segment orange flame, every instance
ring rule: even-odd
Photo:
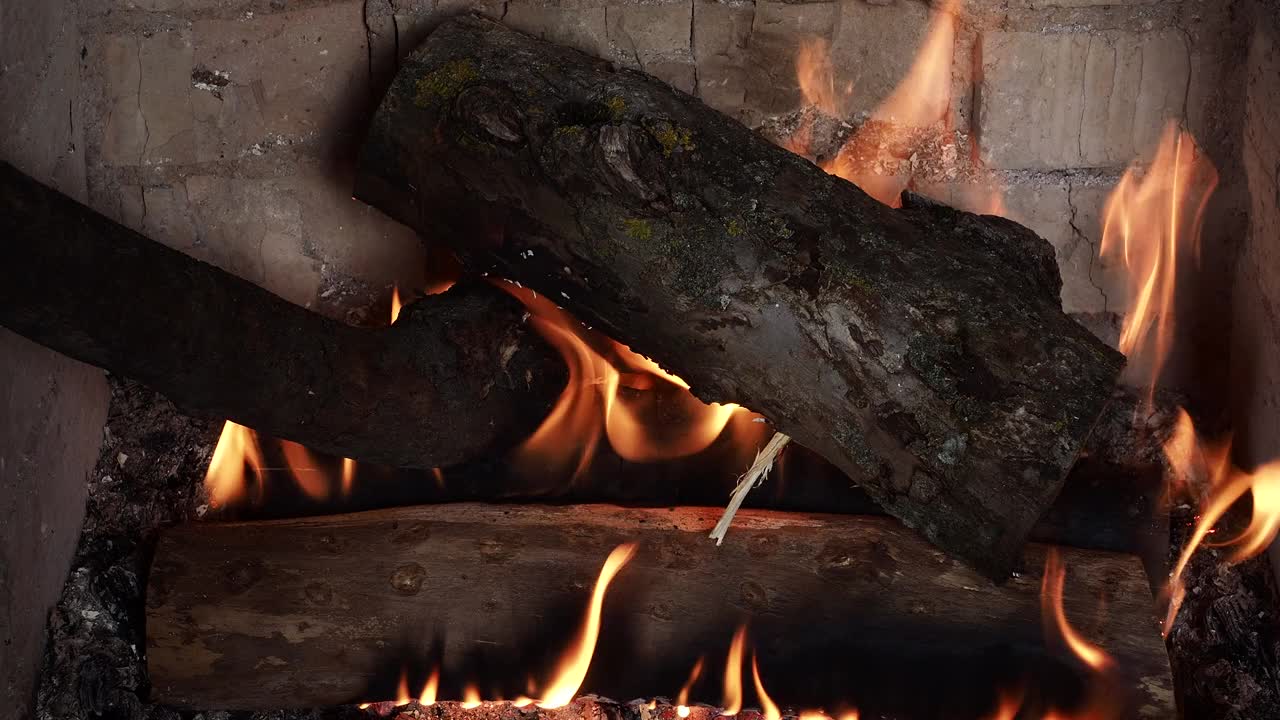
[[[619,343],[591,331],[547,299],[509,282],[498,285],[521,301],[531,313],[530,323],[564,358],[569,372],[566,388],[543,423],[517,450],[517,463],[524,467],[571,467],[571,477],[579,477],[589,465],[602,437],[606,437],[618,455],[633,462],[648,462],[684,457],[702,451],[722,433],[735,415],[746,415],[737,404],[703,404],[689,392],[687,383]],[[565,438],[575,438],[582,443],[578,448],[566,443]],[[669,416],[673,410],[682,416],[674,420]]]
[[[677,697],[677,713],[681,718],[688,717],[689,713],[688,703],[691,690],[693,686],[699,678],[702,672],[704,664],[705,656],[700,656],[695,663],[691,670],[688,678],[680,690]]]
[[[255,434],[252,430],[228,420],[225,424],[207,469],[204,485],[213,506],[219,507],[242,498],[247,489],[246,464],[252,473],[260,479],[264,462]]]
[[[399,679],[395,704],[398,706],[407,704],[411,702],[412,698],[409,692],[407,670],[402,669]]]
[[[398,318],[402,308],[402,301],[398,290],[398,286],[393,286],[393,292],[391,302],[390,320],[391,324],[394,324]]]
[[[349,497],[353,488],[356,471],[356,461],[350,458],[343,458],[341,479],[342,483],[342,493],[344,498]]]
[[[778,706],[767,693],[762,683],[759,672],[756,653],[753,650],[751,663],[752,671],[753,684],[762,708],[762,714],[766,720],[781,720],[781,713]]]
[[[847,83],[841,94],[836,91],[835,71],[830,57],[828,41],[824,38],[811,38],[801,42],[795,61],[798,84],[805,101],[831,116],[844,116],[844,101],[852,92],[852,83]]]
[[[1127,310],[1118,348],[1130,359],[1127,375],[1153,393],[1172,347],[1175,313],[1175,291],[1180,257],[1191,254],[1198,259],[1204,211],[1217,182],[1217,171],[1196,145],[1194,138],[1171,121],[1165,128],[1156,153],[1145,175],[1140,176],[1137,166],[1128,169],[1106,203],[1100,252],[1104,258],[1117,259],[1125,270],[1129,294]]]
[[[424,685],[419,695],[418,703],[424,707],[433,705],[436,701],[439,683],[439,668],[433,668]]]
[[[565,655],[555,676],[538,707],[549,709],[562,707],[571,702],[586,676],[599,634],[601,616],[605,594],[609,585],[618,572],[626,565],[636,552],[636,544],[626,543],[615,548],[606,559],[595,585],[587,615],[576,643]]]
[[[722,716],[735,716],[742,708],[743,695],[741,673],[746,633],[746,625],[740,625],[733,636],[726,661],[723,683]]]
[[[863,124],[850,138],[834,159],[824,169],[857,185],[880,202],[895,207],[900,206],[900,197],[910,179],[907,173],[877,173],[874,166],[882,148],[893,146],[919,146],[919,131],[946,120],[951,104],[951,70],[954,51],[955,22],[961,0],[946,0],[935,11],[925,39],[911,68],[894,90],[872,114],[871,119],[878,122]],[[822,67],[822,63],[809,60],[805,72],[811,67]]]
[[[1094,671],[1101,672],[1110,666],[1112,661],[1109,655],[1099,647],[1085,640],[1067,621],[1063,605],[1063,591],[1065,580],[1065,568],[1062,564],[1057,550],[1051,547],[1046,555],[1046,561],[1041,590],[1042,616],[1048,624],[1048,618],[1053,618],[1053,627],[1046,626],[1046,634],[1059,637],[1078,658]]]
[[[471,709],[480,706],[482,702],[478,689],[474,684],[470,683],[464,686],[462,707],[465,709]]]
[[[317,501],[326,499],[329,494],[328,482],[309,450],[300,444],[291,441],[281,440],[280,444],[286,464],[294,480],[302,491],[310,498]]]
[[[1014,720],[1021,709],[1023,700],[1023,693],[1019,691],[1000,690],[997,696],[997,707],[995,711],[987,720]]]

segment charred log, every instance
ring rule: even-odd
[[[826,457],[861,484],[886,510],[994,577],[1008,574],[1032,525],[1052,501],[1113,386],[1122,358],[1061,312],[1060,280],[1050,245],[1015,223],[919,202],[895,211],[656,79],[524,35],[478,17],[447,21],[406,61],[378,111],[362,154],[355,194],[429,236],[454,244],[469,267],[519,280],[679,375],[706,401],[735,401],[770,417],[780,430]]]
[[[460,288],[411,304],[391,328],[358,328],[344,325],[292,304],[244,280],[143,237],[0,162],[0,324],[61,353],[148,384],[188,412],[225,419],[332,454],[402,466],[427,468],[455,463],[495,446],[505,446],[523,437],[545,413],[563,385],[562,361],[525,324],[519,303],[486,284]]]

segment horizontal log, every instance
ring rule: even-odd
[[[708,668],[723,667],[724,650],[736,626],[744,622],[779,699],[801,706],[832,707],[842,699],[830,693],[854,693],[863,706],[873,705],[877,686],[900,688],[907,677],[940,677],[950,671],[971,684],[980,684],[966,668],[987,667],[999,659],[1021,671],[1026,664],[1009,659],[1043,651],[1039,588],[1046,547],[1028,545],[1023,573],[998,586],[936,550],[892,519],[743,510],[727,542],[718,548],[705,538],[720,513],[713,509],[627,509],[611,506],[507,506],[455,504],[283,521],[188,525],[165,531],[158,542],[147,590],[147,658],[154,700],[186,707],[243,709],[322,705],[393,698],[397,676],[410,667],[418,684],[433,665],[442,669],[441,698],[460,698],[463,681],[476,681],[487,698],[526,694],[529,676],[542,683],[578,626],[591,586],[607,553],[621,542],[638,542],[636,557],[618,575],[606,598],[601,638],[583,691],[624,698],[674,694],[699,655],[707,654]],[[1066,613],[1083,634],[1116,657],[1125,700],[1165,718],[1172,711],[1168,665],[1140,563],[1130,556],[1066,549]],[[719,670],[694,691],[697,700],[718,702]]]
[[[526,323],[523,308],[509,296],[483,283],[414,302],[391,328],[350,327],[292,304],[251,283],[153,241],[32,180],[6,163],[0,163],[0,324],[61,353],[145,383],[189,413],[230,419],[272,436],[293,440],[326,453],[401,466],[424,468],[453,464],[524,437],[546,413],[565,382],[562,360]]]
[[[469,267],[518,280],[687,380],[703,400],[739,403],[769,417],[781,431],[827,458],[867,490],[881,506],[947,550],[997,578],[1007,574],[1035,522],[1050,505],[1113,386],[1123,358],[1063,313],[1052,246],[1018,224],[914,200],[896,211],[656,79],[470,16],[445,22],[406,60],[373,120],[357,172],[356,195],[430,237],[453,244]]]

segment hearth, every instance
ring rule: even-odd
[[[1266,237],[1276,226],[1275,136],[1264,123],[1276,95],[1269,2],[1006,0],[444,4],[415,0],[87,4],[63,26],[89,89],[76,110],[83,186],[7,149],[0,183],[0,326],[108,374],[109,411],[101,440],[64,425],[23,425],[18,484],[62,441],[59,477],[95,446],[84,524],[69,578],[50,616],[34,716],[697,720],[1261,718],[1280,715],[1280,599],[1267,559],[1280,523],[1271,359],[1280,350]],[[82,427],[100,423],[102,380],[88,370]],[[30,640],[17,639],[11,689],[32,682]],[[14,392],[9,414],[63,420],[73,402],[28,409]],[[48,370],[49,394],[81,368]]]

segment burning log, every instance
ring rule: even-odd
[[[563,382],[562,361],[530,332],[519,303],[488,285],[473,285],[416,302],[389,328],[353,328],[298,307],[244,280],[143,237],[0,163],[0,316],[0,324],[57,351],[149,385],[189,412],[224,418],[337,455],[404,466],[428,468],[458,462],[491,447],[508,445],[528,432],[554,400]]]
[[[781,431],[829,459],[863,486],[885,508],[942,547],[996,577],[1008,575],[1032,526],[1052,501],[1113,386],[1123,359],[1060,311],[1060,282],[1051,246],[1015,223],[911,200],[900,211],[889,208],[660,81],[469,16],[445,23],[407,60],[381,105],[362,153],[355,194],[415,228],[453,244],[469,266],[520,281],[682,377],[704,401],[736,402],[768,416]]]
[[[987,662],[1011,647],[1043,653],[1040,585],[1047,546],[1029,545],[1023,558],[1027,571],[998,586],[939,552],[892,519],[742,510],[737,517],[733,541],[717,548],[704,537],[719,515],[716,509],[625,509],[612,506],[538,506],[454,504],[285,521],[188,525],[162,533],[147,589],[147,658],[154,700],[186,707],[252,709],[390,700],[397,696],[396,679],[408,673],[406,697],[415,697],[429,678],[430,699],[548,697],[545,676],[575,637],[596,637],[580,627],[583,617],[603,617],[589,667],[574,667],[580,690],[620,698],[675,694],[699,655],[707,653],[704,683],[693,690],[694,701],[719,701],[721,654],[743,622],[771,692],[781,702],[833,707],[813,686],[845,687],[862,706],[885,677],[920,678],[927,658],[951,658],[944,675]],[[1172,713],[1169,669],[1150,595],[1138,561],[1130,556],[1064,549],[1065,593],[1055,596],[1081,635],[1113,656],[1119,685],[1135,710],[1116,717],[1167,717]],[[610,549],[634,541],[636,548],[606,575],[600,567]],[[609,584],[603,607],[584,613],[593,578]]]

